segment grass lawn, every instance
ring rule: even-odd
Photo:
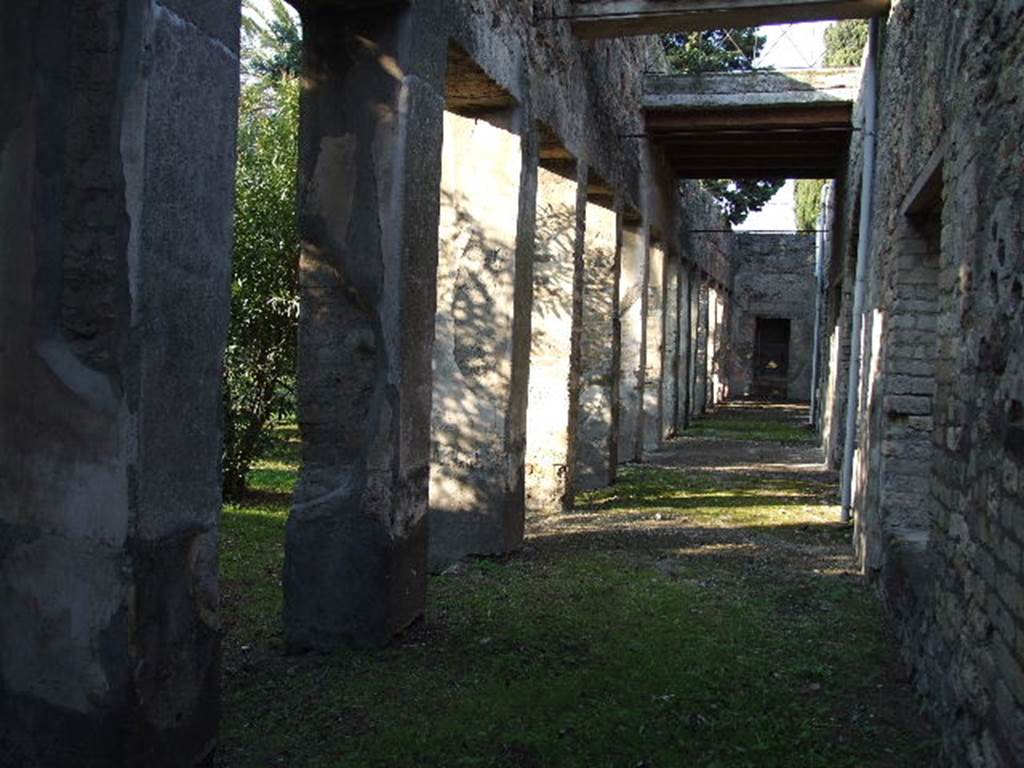
[[[578,511],[564,524],[535,527],[523,551],[509,558],[474,560],[430,579],[428,615],[392,647],[383,651],[284,656],[279,625],[283,533],[296,462],[297,436],[293,427],[281,427],[279,447],[253,472],[253,499],[224,507],[221,566],[224,589],[224,668],[221,766],[602,766],[678,768],[932,766],[935,746],[914,719],[912,702],[893,662],[895,652],[874,596],[849,569],[848,530],[833,524],[835,487],[805,479],[726,477],[662,468],[631,467],[612,489],[580,496]]]

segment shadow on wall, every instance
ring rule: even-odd
[[[588,199],[586,206],[586,232],[584,258],[581,328],[581,366],[575,490],[591,489],[608,485],[612,479],[612,428],[615,367],[614,340],[617,307],[616,260],[617,215],[611,207]]]
[[[581,350],[584,385],[609,385],[611,379],[613,363],[612,335],[615,317],[614,292],[614,274],[615,262],[614,245],[608,246],[599,240],[588,236],[584,264],[583,330],[581,342]],[[588,232],[591,223],[588,215]]]
[[[515,468],[510,466],[506,436],[512,338],[515,244],[490,234],[484,224],[467,211],[467,201],[460,193],[442,190],[442,252],[439,267],[432,392],[430,501],[432,544],[446,542],[484,554],[495,547],[495,532],[500,526],[500,512],[519,481]]]
[[[576,234],[576,222],[575,211],[562,205],[542,204],[538,206],[536,225],[533,292],[533,313],[535,317],[563,321],[571,333],[572,308],[573,256]],[[549,353],[551,347],[561,348],[569,345],[569,339],[553,340],[549,347],[546,328],[539,324],[532,329],[531,357],[543,356]]]

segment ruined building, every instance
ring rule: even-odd
[[[383,645],[423,613],[427,574],[467,554],[505,553],[520,546],[526,508],[555,511],[571,504],[574,491],[613,484],[619,463],[638,459],[727,395],[767,391],[815,402],[829,460],[848,471],[844,499],[865,573],[878,587],[924,705],[941,731],[948,765],[1024,766],[1024,7],[1019,0],[407,0],[295,0],[305,28],[298,217],[302,237],[299,393],[303,467],[287,531],[284,623],[292,649]],[[228,312],[239,43],[238,0],[6,0],[0,7],[0,234],[0,766],[199,765],[216,749],[218,705],[219,386]],[[850,16],[873,18],[864,68],[842,72],[682,78],[664,75],[655,34],[665,31]],[[833,177],[817,283],[813,246],[734,237],[692,178]],[[786,379],[757,371],[757,347],[768,356],[789,338]]]

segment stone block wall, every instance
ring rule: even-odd
[[[1024,764],[1024,494],[1024,304],[1021,300],[1024,269],[1024,105],[1019,78],[1024,64],[1024,7],[1013,0],[977,0],[959,5],[902,0],[887,19],[880,73],[878,157],[867,309],[856,472],[856,542],[865,569],[879,587],[922,699],[941,729],[945,764],[1000,768]],[[857,193],[852,182],[845,185],[848,202]],[[850,274],[849,250],[845,250],[846,275]]]
[[[806,234],[743,234],[737,236],[733,267],[732,345],[729,377],[730,389],[734,396],[750,396],[754,391],[754,372],[757,318],[785,319],[790,321],[790,344],[785,397],[790,400],[807,402],[810,398],[816,282],[814,273],[815,257],[815,236]]]

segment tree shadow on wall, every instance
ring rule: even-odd
[[[537,210],[533,275],[533,324],[531,346],[531,357],[562,356],[571,343],[571,331],[576,230],[576,216],[573,206],[556,204],[541,204]],[[564,326],[565,338],[549,338],[553,331],[560,334]]]
[[[514,308],[515,244],[494,236],[468,209],[464,196],[443,189],[438,274],[438,284],[433,365],[431,432],[431,516],[444,522],[441,538],[463,538],[472,551],[475,543],[490,538],[488,529],[500,523],[506,500],[517,484],[516,460],[509,457],[524,450],[508,435]],[[432,523],[432,538],[438,532]],[[457,525],[458,533],[448,530]]]

